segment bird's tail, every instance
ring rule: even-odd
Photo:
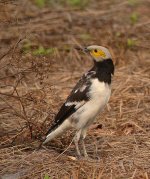
[[[65,131],[71,127],[70,122],[68,120],[64,121],[61,125],[58,126],[48,134],[47,135],[45,141],[42,143],[45,144],[50,141],[56,137],[60,136],[61,134],[65,132]]]

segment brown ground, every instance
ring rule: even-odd
[[[150,46],[149,41],[150,35],[149,6],[150,4],[148,0],[139,1],[105,0],[100,1],[92,0],[84,7],[53,2],[45,8],[40,8],[35,5],[34,1],[25,0],[15,1],[0,1],[0,134],[1,138],[0,155],[0,174],[2,179],[45,178],[47,174],[50,179],[54,178],[61,179],[95,179],[103,179],[112,178],[119,179],[123,178],[146,179],[150,178],[150,93],[149,89],[150,85],[150,65],[149,54]],[[58,109],[65,99],[72,88],[83,73],[89,69],[92,64],[85,54],[79,54],[73,47],[77,45],[85,46],[95,44],[108,46],[113,55],[116,66],[115,76],[113,80],[112,95],[108,107],[89,130],[86,140],[87,150],[90,156],[99,156],[100,161],[94,161],[76,160],[75,155],[74,143],[62,154],[61,154],[68,146],[72,140],[73,134],[67,133],[53,141],[47,148],[37,149],[38,144],[46,132]],[[44,50],[43,55],[37,55],[39,46],[51,49],[47,55]]]

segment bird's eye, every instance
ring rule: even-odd
[[[97,49],[95,49],[94,52],[97,53]]]

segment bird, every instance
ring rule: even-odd
[[[46,134],[46,137],[43,143],[43,145],[55,138],[65,133],[69,129],[73,128],[76,132],[73,140],[75,145],[76,151],[78,157],[83,157],[88,158],[88,153],[87,153],[84,140],[86,136],[87,131],[90,126],[95,120],[98,114],[102,112],[109,100],[111,93],[111,85],[112,77],[114,74],[114,66],[111,53],[106,47],[95,45],[91,45],[80,49],[79,47],[75,49],[80,50],[87,54],[92,59],[93,63],[93,67],[86,73],[82,76],[75,86],[66,100],[63,104],[55,117],[53,122],[51,126]],[[83,156],[79,148],[79,142],[81,142],[83,151]]]

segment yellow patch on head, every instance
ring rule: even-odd
[[[93,57],[100,57],[105,58],[106,56],[106,55],[103,51],[98,49],[95,49],[90,52]]]

